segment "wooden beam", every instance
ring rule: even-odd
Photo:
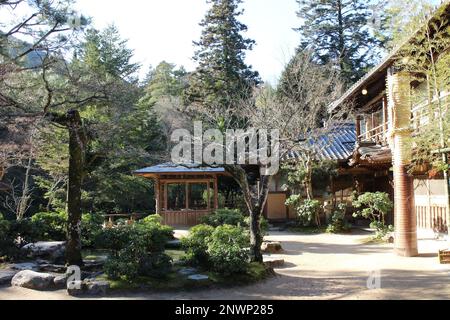
[[[203,184],[214,182],[214,179],[160,179],[161,182],[171,184],[175,184],[180,183],[178,184],[193,183],[205,183]]]

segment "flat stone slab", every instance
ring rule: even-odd
[[[199,281],[204,281],[209,279],[209,277],[205,275],[196,274],[195,275],[191,275],[187,278],[190,280]]]
[[[26,288],[36,290],[44,290],[48,289],[53,286],[53,282],[56,276],[51,274],[45,273],[40,273],[29,270],[24,270],[16,274],[11,281],[11,285],[14,286]]]
[[[42,264],[38,266],[39,271],[46,272],[61,273],[65,272],[67,268],[63,265],[46,264]]]
[[[19,263],[11,265],[10,268],[14,270],[22,271],[27,270],[31,270],[35,271],[38,270],[39,266],[37,263],[33,262],[28,262],[26,263]]]
[[[4,271],[0,271],[0,285],[6,285],[11,283],[11,281],[13,278],[18,272],[19,271],[7,270],[2,270]]]
[[[185,268],[178,271],[179,274],[186,275],[186,276],[195,274],[199,271],[197,269],[193,268]]]
[[[173,249],[177,249],[181,248],[182,244],[181,245],[181,240],[177,239],[169,241],[166,244],[166,248]]]

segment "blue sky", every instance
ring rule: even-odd
[[[129,47],[135,50],[135,59],[143,65],[142,75],[146,73],[149,65],[156,65],[163,60],[185,66],[188,71],[195,69],[195,65],[192,59],[194,48],[191,42],[199,39],[201,31],[199,24],[205,14],[208,7],[205,0],[129,0],[125,2],[121,0],[77,0],[77,7],[83,14],[92,17],[94,26],[101,29],[113,22],[120,30],[121,36],[129,40]],[[288,62],[299,42],[299,35],[292,28],[300,26],[300,21],[296,16],[297,4],[295,0],[246,0],[243,5],[245,12],[240,20],[247,25],[249,29],[246,36],[256,40],[257,44],[253,51],[247,54],[247,63],[252,65],[261,75],[263,80],[275,83],[283,68],[284,64]]]

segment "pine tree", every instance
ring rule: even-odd
[[[296,15],[303,20],[302,26],[296,29],[301,35],[301,44],[299,50],[309,49],[314,52],[313,60],[320,64],[332,63],[339,68],[342,77],[349,85],[355,82],[365,74],[376,62],[380,53],[380,49],[385,41],[383,31],[386,19],[383,14],[381,9],[372,11],[370,1],[358,0],[296,0],[300,8]],[[379,2],[380,9],[384,3]]]
[[[216,104],[225,109],[231,108],[235,99],[242,99],[249,95],[252,86],[260,83],[259,74],[245,63],[245,52],[253,48],[255,41],[244,37],[242,33],[247,31],[247,26],[237,20],[243,14],[243,10],[238,9],[243,0],[210,0],[211,7],[200,25],[203,29],[201,39],[193,44],[198,47],[193,58],[198,64],[196,71],[191,75],[189,88],[186,94],[188,102],[209,105]]]

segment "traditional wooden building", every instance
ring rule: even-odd
[[[337,101],[330,108],[330,112],[346,104],[351,104],[356,115],[357,144],[350,162],[351,167],[370,170],[379,175],[392,176],[393,181],[394,201],[395,248],[397,253],[404,256],[414,256],[418,254],[417,243],[417,229],[421,228],[439,232],[447,232],[450,221],[449,194],[448,181],[441,175],[430,177],[425,170],[412,170],[413,136],[421,134],[421,129],[433,119],[439,119],[429,113],[428,108],[437,97],[430,96],[426,83],[416,81],[420,74],[411,74],[397,66],[402,49],[416,39],[415,36],[388,56],[376,67],[352,87]],[[439,21],[441,28],[448,28],[450,24],[450,4],[446,4],[438,10],[438,14],[430,19],[429,24]],[[448,113],[449,93],[444,92],[440,98],[447,103],[445,109]],[[443,53],[448,52],[448,48],[442,52],[433,52],[434,57],[437,61]],[[412,97],[427,97],[423,102]],[[446,137],[448,143],[450,137]]]

